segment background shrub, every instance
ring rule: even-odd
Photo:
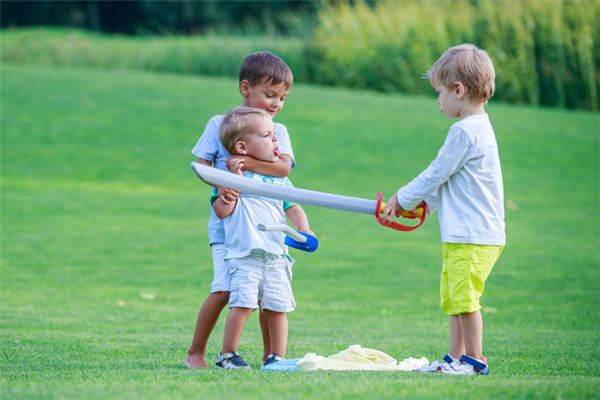
[[[209,75],[237,76],[241,62],[249,52],[266,49],[275,52],[291,66],[297,81],[414,94],[434,94],[428,82],[421,78],[441,54],[450,46],[467,42],[473,43],[487,50],[495,63],[497,78],[495,99],[510,102],[591,110],[598,110],[600,91],[600,0],[525,0],[521,1],[467,0],[440,1],[436,0],[384,0],[366,3],[362,0],[351,2],[323,2],[319,12],[317,27],[310,33],[315,21],[313,14],[281,14],[279,20],[288,20],[287,28],[297,30],[297,35],[284,36],[267,27],[246,28],[243,35],[219,34],[215,33],[198,36],[111,36],[64,29],[8,29],[1,32],[0,61],[8,62],[141,69]]]
[[[314,34],[315,69],[314,80],[321,83],[407,92],[417,94],[430,92],[428,83],[417,78],[423,75],[442,52],[450,46],[465,42],[473,43],[486,49],[494,60],[497,74],[497,91],[495,97],[504,101],[598,110],[600,65],[598,48],[600,0],[495,1],[491,0],[422,1],[390,0],[378,2],[372,7],[358,0],[354,4],[333,2],[326,4],[319,14],[320,22]]]

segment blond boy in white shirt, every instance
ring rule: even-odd
[[[428,78],[437,92],[441,111],[451,118],[460,118],[458,122],[451,126],[444,144],[428,168],[389,199],[384,214],[388,220],[404,210],[412,210],[426,203],[431,213],[438,209],[443,250],[443,261],[440,289],[441,309],[449,315],[450,333],[450,351],[442,361],[437,361],[422,369],[423,372],[437,372],[466,375],[490,373],[487,360],[482,353],[483,325],[479,302],[486,281],[505,244],[505,233],[502,174],[495,135],[484,106],[494,91],[495,72],[492,61],[486,52],[469,43],[449,48],[436,62],[428,73]]]
[[[285,224],[284,201],[243,193],[232,201],[221,195],[213,203],[215,214],[223,220],[225,233],[226,260],[231,279],[229,304],[230,308],[225,327],[223,346],[216,360],[217,367],[228,369],[249,368],[237,350],[243,330],[250,314],[259,307],[266,318],[270,335],[269,347],[271,352],[264,360],[263,366],[280,361],[285,357],[288,332],[287,314],[296,308],[291,285],[293,260],[288,255],[283,232],[260,232],[256,226],[260,224]],[[220,130],[222,143],[230,154],[250,156],[266,162],[276,162],[280,156],[278,141],[270,115],[262,109],[246,107],[238,107],[223,118]],[[234,162],[230,171],[252,179],[277,185],[288,185],[288,178],[269,176],[243,171],[242,165]]]

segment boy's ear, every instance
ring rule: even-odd
[[[247,80],[242,80],[239,84],[239,89],[242,96],[246,97],[248,94],[250,87],[249,81]]]
[[[235,153],[241,155],[246,155],[248,152],[247,146],[245,142],[241,140],[239,140],[235,143],[234,147]]]
[[[455,83],[454,81],[453,89],[456,96],[459,100],[463,98],[467,93],[468,89],[467,88],[462,82],[458,81],[456,81]]]

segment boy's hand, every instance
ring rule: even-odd
[[[401,213],[406,211],[398,202],[396,193],[394,193],[387,202],[385,207],[383,211],[383,219],[390,223],[391,223],[394,217],[399,217]]]
[[[240,194],[240,192],[236,190],[219,186],[217,189],[219,194],[219,198],[224,202],[222,203],[229,204],[236,201]]]
[[[227,158],[226,163],[226,167],[232,172],[241,175],[245,169],[246,156],[236,155],[235,155]]]

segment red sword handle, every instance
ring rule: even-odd
[[[382,194],[383,193],[379,192],[377,198],[377,204],[375,214],[376,219],[381,225],[397,230],[406,232],[414,230],[420,227],[424,223],[426,215],[427,209],[426,203],[422,208],[418,208],[415,215],[407,213],[401,213],[401,216],[406,218],[411,219],[419,218],[419,223],[416,225],[405,225],[400,223],[396,221],[389,221],[383,218],[382,215],[385,205],[382,201]]]

